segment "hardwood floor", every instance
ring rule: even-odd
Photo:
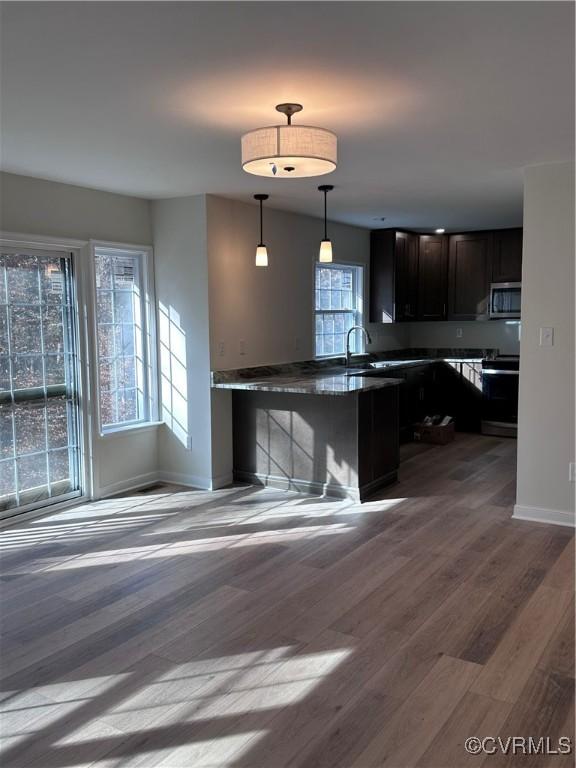
[[[211,493],[162,487],[16,524],[2,531],[3,640],[0,697],[3,766],[53,768],[68,766],[171,766],[175,768],[371,768],[451,768],[506,765],[573,766],[573,756],[468,755],[463,746],[468,736],[574,737],[574,541],[568,529],[510,520],[514,493],[515,441],[461,434],[451,446],[407,448],[398,483],[365,505],[242,486]]]

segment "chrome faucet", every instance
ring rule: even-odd
[[[372,342],[371,338],[368,332],[365,327],[358,325],[353,325],[348,331],[346,339],[346,367],[349,367],[350,365],[352,354],[350,350],[350,335],[353,331],[358,330],[362,331],[368,344]]]

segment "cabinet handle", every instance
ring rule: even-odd
[[[443,308],[443,314],[445,318],[447,313],[446,308],[446,303],[444,303]]]

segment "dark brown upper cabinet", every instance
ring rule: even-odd
[[[370,283],[370,322],[385,323],[415,320],[417,316],[418,276],[418,236],[414,234],[395,230],[376,230],[371,233]]]
[[[492,262],[492,282],[520,282],[522,269],[522,242],[523,232],[522,228],[498,230],[494,232],[494,242]]]
[[[448,305],[448,318],[452,320],[477,320],[488,319],[489,288],[492,277],[492,258],[494,239],[494,232],[480,231],[449,236]]]
[[[420,235],[419,240],[418,308],[417,319],[424,321],[442,320],[446,319],[447,311],[447,287],[448,255],[447,238],[442,235]]]

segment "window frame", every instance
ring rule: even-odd
[[[157,351],[153,250],[150,246],[95,240],[89,242],[90,254],[90,267],[89,271],[90,287],[89,295],[93,297],[92,310],[89,319],[92,355],[95,365],[92,377],[93,392],[95,393],[94,422],[97,427],[98,435],[102,438],[119,433],[150,428],[158,423],[158,396]],[[144,375],[144,417],[136,420],[108,425],[103,425],[101,412],[100,361],[98,345],[98,325],[96,271],[96,251],[110,251],[122,255],[139,256],[139,270],[141,281],[142,352]]]
[[[353,313],[354,317],[353,325],[363,325],[364,315],[364,299],[366,291],[366,265],[358,262],[340,260],[336,262],[324,263],[315,260],[313,271],[313,333],[314,359],[323,360],[343,357],[346,352],[340,353],[318,354],[316,340],[316,318],[318,314],[336,314],[346,312]],[[334,269],[343,268],[353,268],[353,287],[352,291],[355,298],[356,309],[351,310],[336,309],[332,310],[316,309],[316,282],[318,270],[322,268]],[[365,337],[358,330],[353,333],[354,341],[354,348],[351,354],[365,354]]]

